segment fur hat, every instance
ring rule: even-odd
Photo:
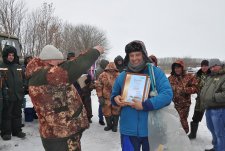
[[[148,54],[144,43],[142,41],[138,40],[135,40],[129,43],[125,46],[125,51],[126,55],[124,59],[124,63],[126,67],[127,66],[129,61],[129,53],[134,52],[138,52],[138,51],[143,53],[143,57],[144,61],[152,63],[150,62],[152,62],[151,58],[148,58]]]
[[[209,61],[207,60],[202,60],[201,64],[201,68],[203,66],[209,66]]]
[[[14,53],[14,58],[13,62],[10,62],[12,63],[19,63],[19,59],[17,53],[17,51],[15,47],[10,45],[6,45],[3,49],[2,55],[3,61],[4,63],[9,64],[10,63],[7,59],[9,54],[10,53]]]
[[[63,60],[64,58],[62,52],[60,52],[57,48],[52,45],[46,45],[42,50],[39,56],[40,59],[43,60]]]
[[[222,64],[220,60],[218,59],[211,59],[209,62],[209,66],[210,68],[214,66],[221,66]]]

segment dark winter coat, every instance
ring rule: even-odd
[[[3,86],[5,90],[3,93],[3,96],[4,100],[11,101],[21,100],[22,101],[24,97],[24,79],[25,77],[22,68],[18,63],[17,65],[17,57],[18,59],[17,53],[15,48],[13,49],[9,48],[11,49],[4,49],[2,59],[3,57],[3,62],[0,66],[0,71],[2,76],[4,80],[4,84]],[[7,59],[9,53],[14,53],[14,58],[13,62],[9,62]]]
[[[216,73],[211,73],[206,80],[206,82],[201,91],[200,95],[200,99],[203,103],[203,107],[206,109],[223,108],[225,108],[225,66],[223,66],[222,70]]]
[[[89,124],[86,112],[81,99],[73,84],[82,74],[90,68],[92,64],[96,61],[100,54],[97,50],[91,50],[75,59],[70,61],[66,61],[62,63],[57,66],[52,66],[45,64],[42,60],[35,58],[27,65],[26,75],[29,79],[29,94],[31,98],[39,118],[40,130],[41,137],[46,138],[66,138],[70,136],[81,132],[90,126]]]
[[[205,73],[201,71],[203,70],[199,69],[197,73],[196,72],[196,77],[198,81],[197,87],[198,91],[196,101],[195,109],[196,111],[200,111],[205,110],[201,107],[203,107],[202,102],[200,100],[199,95],[200,97],[200,92],[205,83],[208,76],[211,72],[210,73],[210,69],[207,69],[209,70]]]

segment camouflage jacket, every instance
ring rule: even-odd
[[[175,106],[175,107],[179,107],[190,106],[191,102],[191,94],[197,93],[197,87],[198,81],[194,75],[190,74],[183,74],[182,76],[170,75],[169,78],[168,78],[172,87],[174,95],[173,99]]]
[[[103,97],[108,100],[110,99],[112,89],[114,82],[116,78],[119,74],[119,72],[114,63],[112,62],[110,62],[107,66],[103,73],[101,73],[97,81],[96,82],[96,90],[98,97]]]
[[[38,116],[39,124],[39,129],[40,133],[43,138],[64,138],[78,133],[84,130],[89,127],[89,123],[87,117],[85,108],[84,108],[80,97],[73,84],[81,75],[83,73],[90,68],[93,63],[96,61],[100,53],[96,50],[92,50],[80,56],[76,59],[71,61],[66,61],[61,64],[57,66],[52,66],[48,65],[40,59],[36,58],[32,59],[27,66],[26,75],[29,79],[29,94],[31,98]]]

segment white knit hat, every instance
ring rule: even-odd
[[[64,58],[62,52],[60,52],[57,48],[52,45],[46,45],[42,50],[39,56],[40,59],[43,60],[63,60]]]

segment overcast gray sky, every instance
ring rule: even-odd
[[[225,60],[225,0],[44,0],[27,0],[27,5],[29,10],[40,6],[42,2],[52,2],[55,8],[55,14],[65,21],[75,24],[90,24],[98,27],[106,32],[111,48],[108,57],[111,60],[119,54],[125,57],[124,48],[127,43],[133,40],[142,40],[145,44],[149,54],[154,54],[158,57],[181,57],[204,58],[217,58]]]

